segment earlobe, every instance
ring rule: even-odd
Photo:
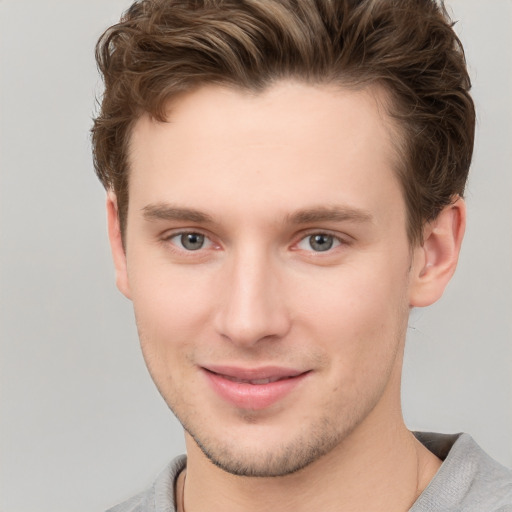
[[[126,254],[124,249],[118,213],[117,199],[113,191],[108,191],[106,202],[108,229],[108,233],[116,274],[116,284],[118,288],[127,298],[131,299],[127,269]]]
[[[463,199],[458,197],[454,202],[444,207],[435,219],[425,225],[423,235],[423,244],[414,249],[414,259],[413,259],[409,302],[411,307],[422,307],[430,305],[437,301],[442,295],[456,268],[465,229],[466,217],[466,207]]]

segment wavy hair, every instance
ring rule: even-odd
[[[159,120],[165,120],[166,103],[177,94],[205,84],[219,84],[261,92],[277,80],[290,78],[313,84],[337,84],[348,87],[365,87],[374,84],[384,87],[390,100],[387,111],[396,122],[400,134],[397,171],[403,191],[408,215],[408,235],[411,243],[420,243],[423,225],[464,191],[473,149],[475,118],[474,105],[469,93],[471,85],[463,50],[443,3],[432,0],[140,0],[132,4],[119,23],[107,29],[96,44],[96,59],[105,84],[100,110],[92,129],[92,141],[96,173],[105,187],[114,191],[117,197],[121,229],[124,234],[128,205],[129,162],[128,151],[131,129],[139,117],[146,112]]]

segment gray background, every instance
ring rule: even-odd
[[[95,97],[100,88],[93,58],[93,46],[102,29],[115,21],[130,2],[118,0],[0,0],[0,145],[0,245],[1,427],[0,508],[1,512],[99,511],[145,487],[172,456],[184,450],[181,430],[154,389],[141,359],[130,303],[117,292],[106,237],[103,190],[93,174],[88,136]],[[500,462],[512,467],[512,343],[512,229],[512,122],[512,1],[450,0],[468,56],[479,114],[476,152],[468,191],[469,225],[458,272],[443,299],[433,307],[412,313],[404,379],[404,410],[410,428],[448,432],[467,431]]]

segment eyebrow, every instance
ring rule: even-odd
[[[166,220],[170,221],[175,220],[186,221],[200,223],[212,223],[213,219],[210,215],[195,209],[177,207],[164,203],[150,204],[142,208],[144,218],[148,220]]]
[[[338,222],[343,222],[348,221],[360,223],[370,223],[373,219],[372,215],[368,212],[356,208],[333,206],[331,207],[321,207],[305,209],[300,210],[291,214],[286,217],[287,222],[294,224],[306,224],[310,223],[331,221]]]
[[[294,224],[308,224],[318,222],[345,222],[370,223],[374,220],[370,213],[360,209],[348,207],[333,206],[329,207],[322,206],[302,209],[287,215],[284,219],[285,223]],[[150,221],[162,220],[173,221],[177,220],[198,223],[215,223],[212,216],[199,210],[175,206],[167,203],[157,203],[145,206],[142,210],[144,218]]]

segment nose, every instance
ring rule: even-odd
[[[261,251],[247,249],[245,253],[234,256],[225,270],[216,318],[216,327],[219,334],[228,339],[234,344],[249,347],[254,345],[263,340],[275,340],[284,337],[290,329],[290,315],[287,307],[282,275],[270,256]]]

